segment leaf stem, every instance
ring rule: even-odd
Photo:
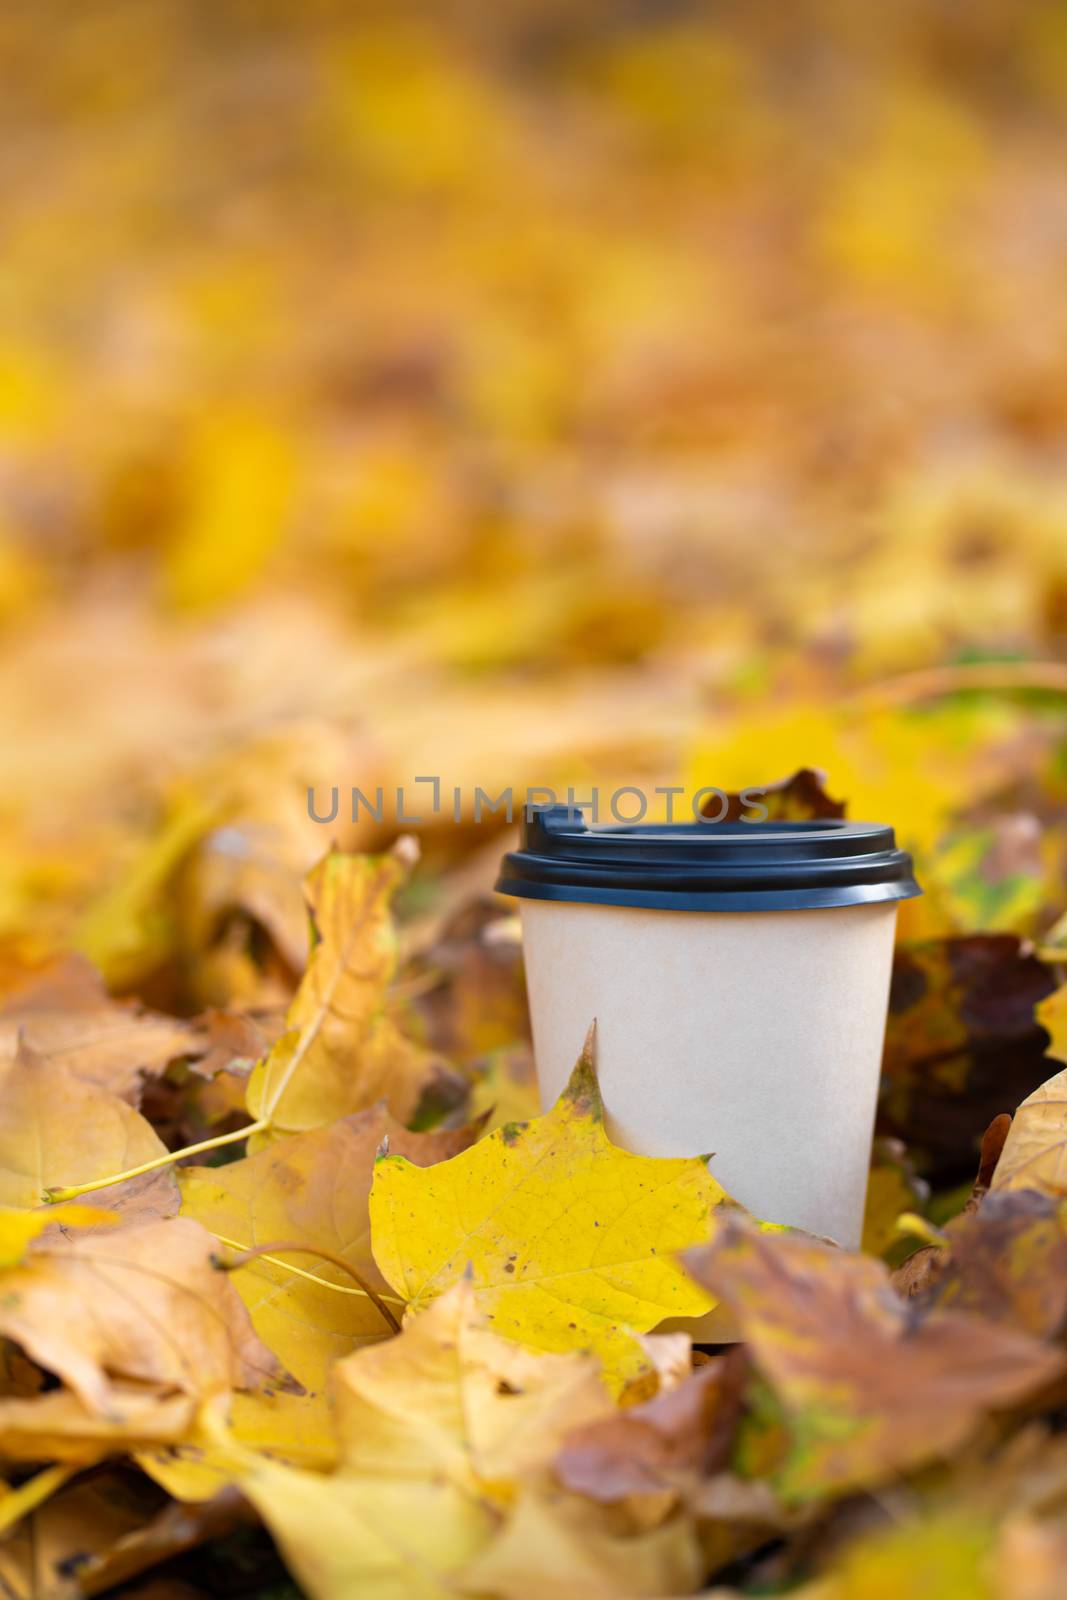
[[[395,1333],[401,1332],[400,1324],[387,1304],[386,1299],[367,1282],[357,1269],[342,1257],[322,1248],[300,1241],[278,1241],[250,1247],[216,1233],[221,1243],[238,1250],[240,1254],[232,1261],[219,1263],[221,1270],[234,1271],[261,1259],[324,1287],[343,1293],[354,1293],[367,1297]],[[315,1274],[277,1259],[278,1255],[286,1253],[302,1253],[319,1257],[348,1275],[358,1287],[351,1289],[333,1283]],[[406,1302],[396,1298],[393,1303],[403,1306]]]
[[[81,1184],[48,1188],[43,1191],[43,1197],[46,1202],[53,1204],[74,1200],[87,1193],[94,1192],[171,1165],[189,1157],[202,1154],[245,1139],[268,1128],[270,1123],[264,1118],[238,1129],[167,1153],[132,1168]]]

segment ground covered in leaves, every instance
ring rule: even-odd
[[[301,1591],[317,1600],[354,1596],[671,1595],[789,1590],[845,1599],[899,1571],[904,1594],[919,1571],[935,1594],[1049,1596],[1067,1551],[1067,1453],[1059,1419],[1067,1396],[1067,1066],[1067,989],[1010,935],[906,943],[898,956],[885,1072],[885,1127],[913,1125],[911,1145],[887,1136],[877,1146],[863,1252],[763,1224],[730,1201],[701,1158],[657,1160],[617,1150],[605,1132],[592,1035],[558,1104],[538,1116],[524,1031],[520,948],[506,907],[432,926],[401,963],[393,906],[417,854],[407,837],[383,856],[327,855],[305,884],[315,941],[288,1008],[217,1009],[182,1019],[110,995],[83,956],[65,956],[5,978],[0,1112],[0,1452],[7,1465],[0,1578],[10,1595],[93,1596],[159,1566],[164,1586],[127,1593],[213,1593],[269,1593],[274,1547]],[[695,1349],[687,1332],[655,1332],[662,1321],[715,1310],[733,1343]],[[517,1037],[481,1050],[473,1018],[513,1018]],[[1016,1112],[982,1128],[987,1098],[1032,1087]],[[950,1185],[982,1143],[973,1184]]]

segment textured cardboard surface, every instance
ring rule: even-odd
[[[734,1197],[761,1218],[796,1225],[852,1248],[860,1239],[886,1014],[896,916],[895,904],[804,911],[700,914],[522,900],[520,904],[539,1082],[544,1105],[552,1104],[567,1080],[591,1020],[598,1021],[598,1070],[612,1138],[628,1149],[651,1155],[712,1154],[711,1171]]]

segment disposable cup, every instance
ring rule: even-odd
[[[597,1066],[610,1135],[626,1149],[658,1157],[711,1153],[711,1171],[732,1197],[763,1219],[800,1227],[854,1248],[860,1241],[886,1018],[898,900],[919,893],[908,858],[885,825],[836,821],[591,827],[562,806],[528,817],[520,849],[505,858],[497,887],[519,897],[537,1073],[543,1104],[553,1103],[569,1077],[591,1021],[597,1023]]]

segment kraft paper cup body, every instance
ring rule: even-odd
[[[887,1010],[897,907],[895,900],[806,910],[695,912],[521,898],[524,951],[539,1087],[544,1106],[554,1103],[569,1077],[592,1019],[597,1023],[597,1067],[610,1136],[625,1149],[658,1157],[711,1153],[711,1171],[729,1194],[760,1218],[799,1227],[853,1248],[860,1242]]]
[[[834,818],[589,826],[578,809],[556,806],[526,813],[520,846],[503,858],[497,888],[519,899],[537,1071],[544,1105],[552,1105],[567,1082],[591,1022],[597,1025],[597,1068],[610,1135],[622,1148],[654,1156],[710,1155],[711,1172],[733,1198],[763,1220],[799,1227],[852,1248],[860,1243],[889,993],[897,902],[920,893],[909,857],[886,824]]]

